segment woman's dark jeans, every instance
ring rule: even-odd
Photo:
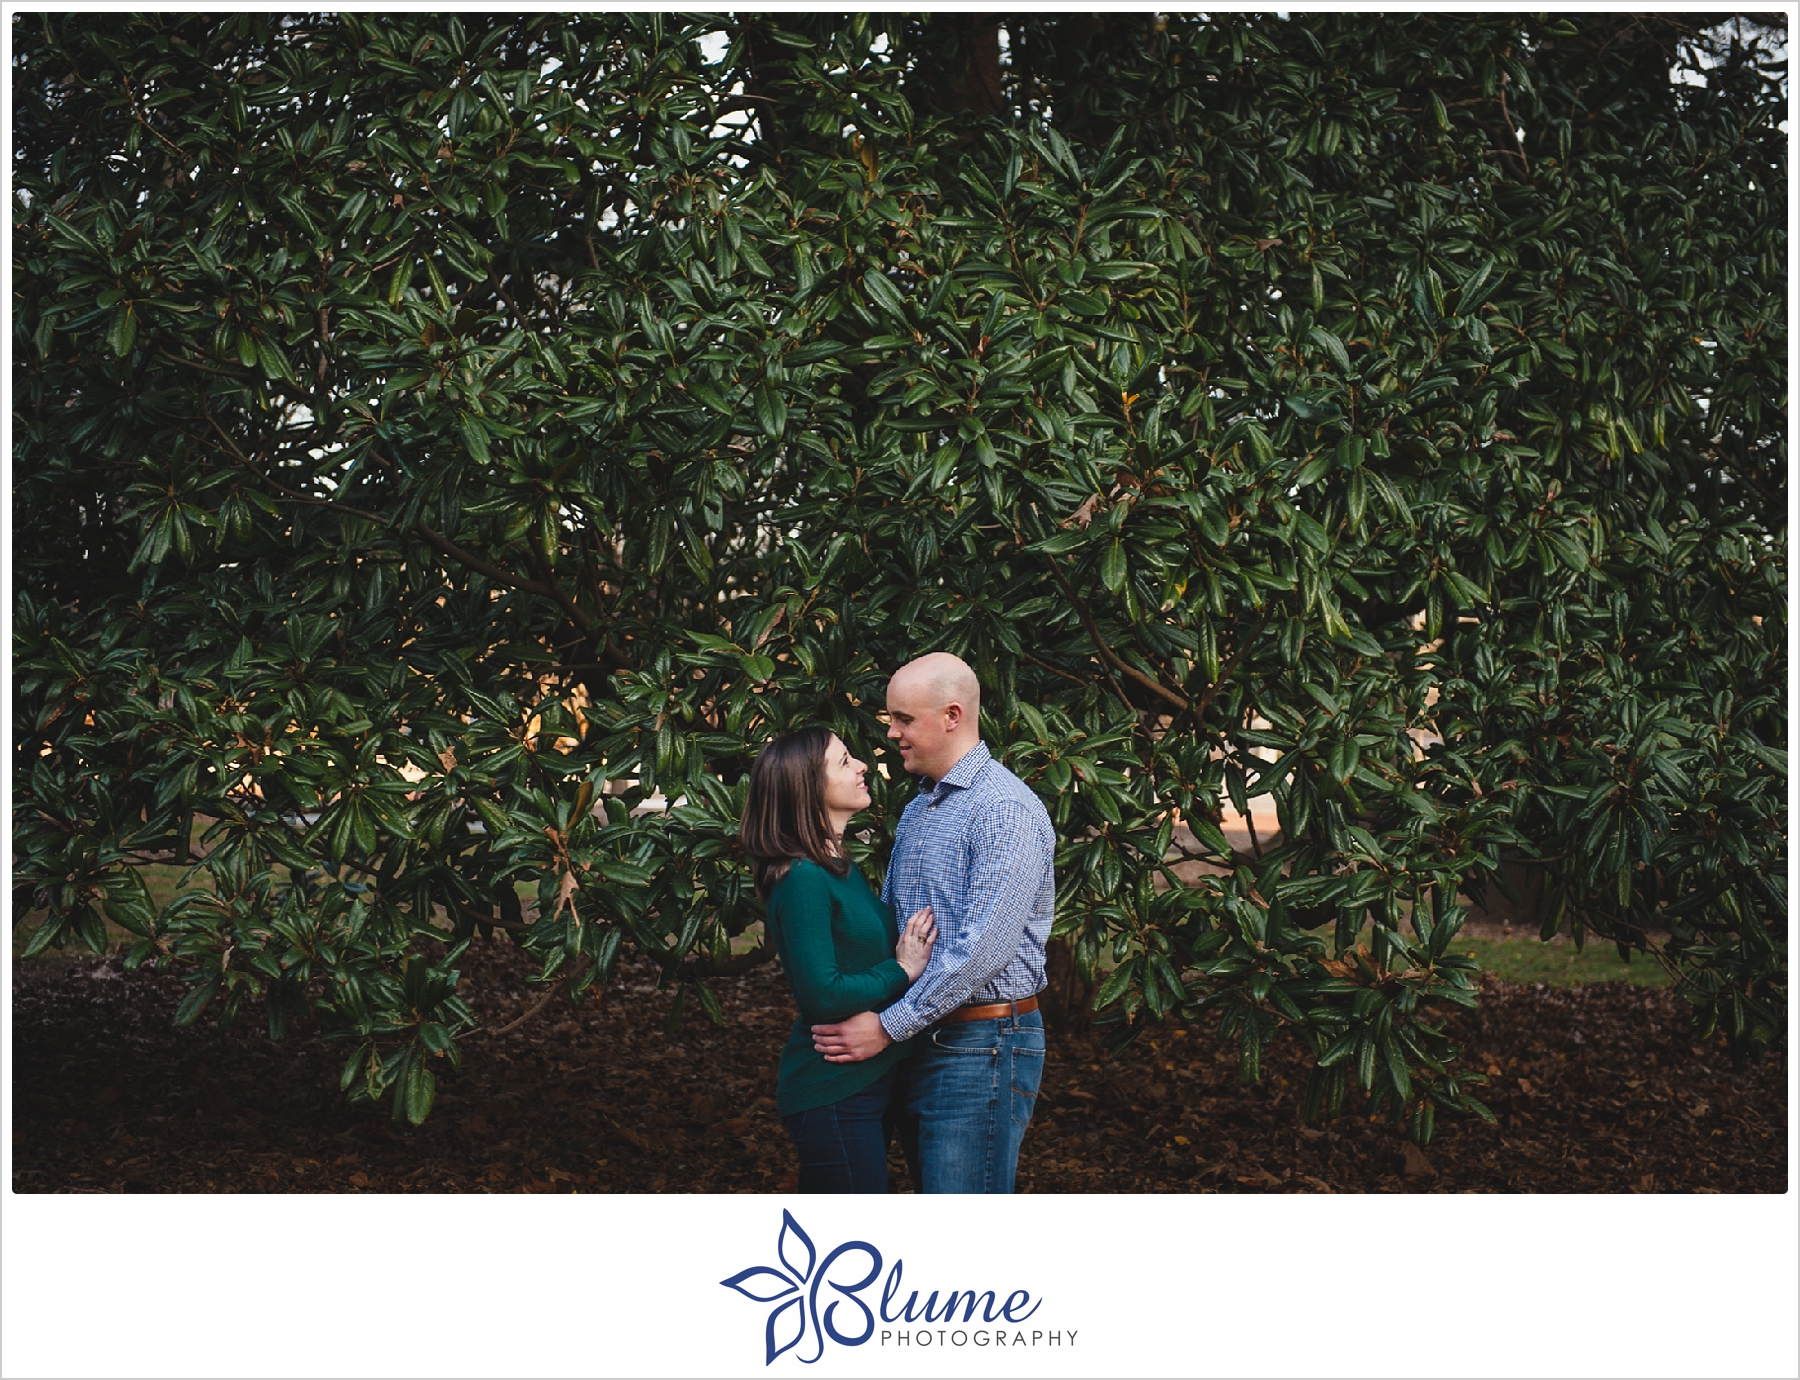
[[[867,1089],[833,1103],[782,1118],[801,1160],[797,1190],[802,1193],[886,1193],[888,1189],[887,1149],[890,1135],[889,1103],[895,1080],[894,1065]]]

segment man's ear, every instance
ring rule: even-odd
[[[952,732],[958,729],[964,717],[963,707],[958,703],[952,702],[944,707],[944,713],[947,729]]]

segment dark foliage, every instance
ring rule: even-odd
[[[1778,1039],[1785,1022],[1785,414],[1783,88],[1758,39],[1717,46],[1698,85],[1668,78],[1698,37],[1681,17],[1028,16],[999,33],[971,18],[259,15],[15,17],[15,912],[48,908],[28,947],[102,945],[101,911],[140,937],[128,958],[190,975],[179,1021],[259,1007],[274,1037],[315,1015],[343,1046],[342,1087],[414,1123],[506,1004],[458,982],[470,938],[499,928],[577,1001],[639,953],[687,1014],[721,1015],[713,979],[759,913],[731,839],[750,753],[772,729],[823,720],[867,750],[886,672],[932,646],[968,654],[988,684],[987,739],[1047,799],[1060,830],[1058,935],[1115,1043],[1214,1014],[1251,1081],[1287,1031],[1311,1063],[1305,1112],[1336,1113],[1355,1088],[1428,1144],[1439,1112],[1483,1114],[1445,1015],[1475,1005],[1477,978],[1449,944],[1509,847],[1546,875],[1550,925],[1656,953],[1740,1058]],[[133,864],[193,860],[211,882],[154,908]],[[1234,851],[1219,824],[1269,793],[1281,832]],[[858,847],[879,867],[905,783],[893,767]]]

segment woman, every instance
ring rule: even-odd
[[[854,759],[837,736],[821,726],[780,735],[761,752],[751,771],[740,838],[752,861],[755,886],[767,903],[766,924],[800,1011],[781,1056],[776,1101],[800,1157],[799,1192],[886,1193],[888,1131],[884,1121],[898,1061],[910,1054],[909,1042],[895,1042],[874,1058],[854,1063],[827,1063],[814,1049],[809,1027],[884,1007],[899,997],[924,970],[937,934],[930,908],[921,909],[900,932],[892,909],[878,898],[841,850],[848,819],[870,804],[865,763]]]

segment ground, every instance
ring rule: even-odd
[[[470,1036],[463,1073],[444,1072],[436,1111],[423,1127],[396,1126],[384,1111],[349,1107],[336,1086],[348,1047],[305,1029],[279,1045],[268,1042],[255,1013],[224,1034],[209,1016],[185,1031],[169,1020],[184,987],[175,978],[123,972],[117,958],[70,957],[14,963],[14,1188],[19,1191],[395,1191],[770,1192],[793,1186],[793,1156],[772,1101],[775,1056],[793,1016],[783,978],[773,965],[718,984],[727,1024],[663,1033],[668,1004],[647,967],[628,968],[603,1002],[555,1006],[508,1036]],[[1205,1029],[1166,1025],[1112,1061],[1086,1036],[1052,1031],[1043,1095],[1022,1154],[1018,1187],[1025,1192],[1388,1191],[1785,1192],[1785,1076],[1775,1061],[1734,1073],[1721,1047],[1693,1039],[1683,1007],[1665,990],[1612,982],[1562,988],[1487,979],[1481,1009],[1453,1021],[1469,1066],[1489,1072],[1497,1128],[1471,1120],[1444,1121],[1429,1152],[1410,1151],[1392,1126],[1350,1114],[1307,1127],[1295,1115],[1306,1073],[1297,1048],[1277,1044],[1260,1085],[1238,1084],[1235,1053]],[[476,942],[464,970],[500,1024],[529,1005],[528,968],[504,941]],[[895,1188],[910,1188],[896,1158]]]

